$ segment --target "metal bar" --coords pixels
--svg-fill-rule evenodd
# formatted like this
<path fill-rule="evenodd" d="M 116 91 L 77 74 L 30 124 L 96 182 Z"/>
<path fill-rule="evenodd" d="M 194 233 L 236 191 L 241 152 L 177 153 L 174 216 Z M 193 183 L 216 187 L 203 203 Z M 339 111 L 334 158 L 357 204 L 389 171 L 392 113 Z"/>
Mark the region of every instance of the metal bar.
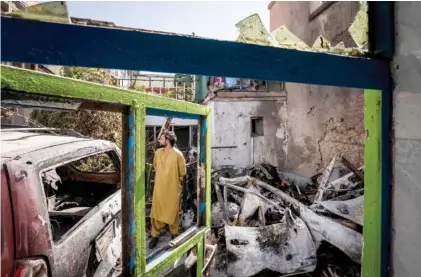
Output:
<path fill-rule="evenodd" d="M 374 2 L 368 1 L 368 16 L 369 20 L 368 24 L 369 30 L 368 37 L 369 35 L 369 49 L 372 54 L 377 57 L 386 59 L 390 61 L 393 57 L 395 49 L 395 31 L 394 8 L 394 1 L 376 1 Z"/>
<path fill-rule="evenodd" d="M 382 154 L 381 167 L 382 206 L 382 214 L 381 212 L 382 219 L 381 264 L 381 276 L 392 276 L 392 257 L 391 253 L 392 245 L 392 198 L 393 176 L 393 146 L 392 142 L 393 132 L 393 85 L 392 87 L 393 82 L 391 76 L 390 78 L 389 86 L 382 91 L 381 102 L 381 127 L 382 131 L 381 138 L 381 150 Z"/>
<path fill-rule="evenodd" d="M 202 272 L 204 264 L 204 242 L 205 236 L 203 236 L 199 241 L 197 245 L 197 256 L 196 273 L 196 277 L 202 277 Z"/>
<path fill-rule="evenodd" d="M 26 126 L 22 128 L 15 128 L 1 129 L 0 132 L 17 132 L 15 131 L 22 132 L 26 132 L 24 131 L 32 132 L 36 131 L 40 132 L 55 131 L 60 131 L 61 129 L 56 128 L 52 128 L 44 127 L 46 128 L 41 127 L 37 128 L 29 128 Z"/>
<path fill-rule="evenodd" d="M 254 192 L 248 189 L 245 189 L 241 187 L 226 183 L 220 182 L 219 183 L 219 184 L 225 187 L 227 187 L 234 190 L 240 191 L 246 194 L 247 193 L 249 193 L 254 195 L 262 199 L 269 204 L 278 210 L 279 212 L 284 213 L 284 209 L 281 207 L 279 207 L 279 203 L 277 203 L 271 200 L 256 192 Z M 224 210 L 222 211 L 225 211 L 224 207 L 220 207 Z M 224 215 L 225 218 L 224 219 L 229 217 Z"/>
<path fill-rule="evenodd" d="M 180 257 L 189 250 L 191 249 L 199 243 L 199 241 L 204 239 L 204 234 L 208 228 L 203 228 L 197 233 L 188 241 L 172 251 L 162 259 L 161 260 L 157 259 L 147 265 L 146 272 L 144 276 L 149 277 L 154 277 L 158 275 L 158 273 L 172 264 Z"/>
<path fill-rule="evenodd" d="M 203 115 L 200 120 L 201 124 L 200 125 L 199 135 L 200 139 L 200 144 L 202 151 L 199 152 L 200 162 L 200 164 L 203 164 L 205 161 L 205 145 L 206 141 L 205 137 L 207 125 L 207 121 L 205 116 L 204 118 Z"/>
<path fill-rule="evenodd" d="M 394 86 L 389 67 L 386 85 L 382 87 L 381 100 L 381 194 L 382 205 L 381 216 L 382 220 L 381 247 L 381 251 L 380 272 L 381 276 L 392 276 L 392 257 L 391 253 L 392 245 L 392 198 L 393 174 L 393 151 L 392 153 L 393 146 L 392 142 L 393 132 L 392 128 L 393 124 L 392 113 L 393 115 L 393 92 Z M 374 57 L 391 61 L 394 55 L 395 49 L 395 39 L 396 35 L 395 28 L 395 3 L 392 1 L 377 1 L 373 2 L 368 2 L 369 48 Z"/>
<path fill-rule="evenodd" d="M 357 176 L 360 181 L 364 181 L 364 177 L 362 172 L 359 171 L 357 167 L 353 165 L 350 161 L 343 156 L 340 157 L 342 164 L 343 164 L 349 169 Z"/>
<path fill-rule="evenodd" d="M 200 219 L 199 226 L 207 226 L 207 218 L 209 214 L 207 212 L 207 207 L 210 206 L 206 203 L 207 195 L 206 197 L 207 173 L 207 150 L 206 152 L 208 146 L 206 137 L 208 125 L 207 117 L 202 116 L 200 122 L 200 153 L 199 151 L 200 167 L 199 172 L 200 180 L 198 189 L 199 191 L 199 199 L 200 215 Z"/>
<path fill-rule="evenodd" d="M 172 111 L 181 113 L 181 115 L 190 114 L 206 115 L 209 107 L 188 102 L 180 101 L 175 101 L 168 98 L 153 95 L 136 91 L 132 91 L 116 87 L 102 85 L 74 79 L 13 67 L 9 66 L 1 65 L 1 89 L 16 92 L 21 92 L 33 94 L 37 94 L 87 100 L 97 102 L 131 106 L 134 100 L 144 105 L 155 109 Z"/>
<path fill-rule="evenodd" d="M 134 200 L 134 193 L 136 178 L 136 169 L 135 160 L 136 156 L 135 149 L 135 137 L 136 133 L 135 124 L 135 111 L 131 106 L 128 111 L 127 120 L 127 137 L 125 137 L 127 150 L 126 153 L 126 189 L 126 195 L 127 215 L 126 219 L 128 223 L 127 228 L 127 244 L 129 256 L 128 261 L 129 262 L 128 267 L 129 275 L 134 277 L 135 273 L 136 247 L 135 237 L 133 231 L 135 227 Z"/>
<path fill-rule="evenodd" d="M 211 169 L 212 169 L 211 165 L 212 159 L 211 161 L 212 129 L 211 123 L 212 121 L 212 116 L 211 112 L 209 112 L 206 117 L 207 126 L 206 131 L 206 145 L 204 150 L 206 151 L 206 162 L 205 160 L 206 166 L 206 220 L 206 226 L 210 228 L 211 226 Z"/>
<path fill-rule="evenodd" d="M 135 152 L 135 176 L 134 201 L 131 203 L 134 207 L 134 212 L 136 224 L 131 230 L 130 237 L 135 236 L 136 240 L 136 276 L 139 276 L 139 273 L 144 274 L 146 267 L 146 231 L 145 208 L 145 164 L 146 136 L 145 132 L 146 128 L 145 122 L 146 116 L 146 110 L 143 105 L 134 101 L 135 121 L 135 128 L 136 132 L 135 139 L 136 143 Z"/>
<path fill-rule="evenodd" d="M 199 231 L 197 227 L 196 226 L 192 226 L 194 227 L 191 227 L 183 233 L 170 242 L 170 245 L 174 247 L 180 244 L 184 241 L 192 236 Z"/>
<path fill-rule="evenodd" d="M 193 134 L 192 131 L 192 126 L 190 125 L 188 126 L 189 132 L 189 141 L 188 146 L 190 150 L 193 146 L 192 137 Z"/>
<path fill-rule="evenodd" d="M 187 119 L 199 119 L 200 116 L 196 114 L 194 114 L 182 112 L 169 111 L 164 109 L 148 108 L 147 107 L 147 112 L 146 110 L 147 115 L 157 116 L 166 117 L 176 118 Z"/>
<path fill-rule="evenodd" d="M 365 152 L 364 157 L 365 167 L 364 182 L 365 186 L 364 213 L 364 230 L 363 237 L 364 241 L 362 271 L 362 277 L 381 277 L 381 272 L 382 248 L 381 244 L 382 238 L 382 208 L 383 204 L 382 193 L 382 144 L 381 109 L 382 101 L 381 103 L 382 93 L 380 90 L 365 90 L 365 125 L 367 136 L 365 143 Z"/>
<path fill-rule="evenodd" d="M 122 211 L 122 219 L 128 219 L 128 210 L 127 199 L 128 195 L 127 191 L 128 183 L 127 173 L 128 173 L 128 139 L 122 139 L 122 153 L 120 179 L 121 177 L 121 191 L 122 203 L 121 207 Z M 122 252 L 123 276 L 133 276 L 133 274 L 130 274 L 130 266 L 129 268 L 130 260 L 130 248 L 128 235 L 129 225 L 129 220 L 122 220 L 122 244 L 123 250 Z M 128 107 L 122 112 L 122 138 L 128 138 L 129 134 L 128 123 Z"/>
<path fill-rule="evenodd" d="M 5 62 L 26 62 L 36 64 L 44 64 L 134 70 L 190 74 L 210 76 L 229 76 L 237 78 L 280 81 L 318 85 L 322 85 L 377 89 L 381 89 L 387 75 L 387 61 L 337 55 L 332 54 L 264 46 L 175 35 L 167 35 L 150 32 L 112 28 L 99 28 L 70 24 L 64 24 L 12 18 L 1 16 L 1 40 L 9 42 L 3 44 L 1 59 Z M 21 35 L 21 30 L 25 30 L 25 36 Z"/>
<path fill-rule="evenodd" d="M 196 200 L 198 204 L 197 207 L 197 226 L 200 226 L 202 221 L 202 206 L 200 198 L 201 177 L 201 163 L 200 154 L 203 148 L 201 146 L 201 140 L 202 142 L 201 135 L 201 130 L 202 120 L 199 120 L 196 130 L 197 136 L 197 152 L 198 154 L 196 158 L 197 168 L 197 173 L 196 188 L 197 186 Z"/>
<path fill-rule="evenodd" d="M 166 251 L 168 251 L 179 246 L 195 235 L 198 231 L 198 230 L 197 226 L 195 226 L 190 228 L 180 235 L 173 240 L 169 242 L 149 255 L 148 257 L 147 255 L 146 262 L 148 263 L 154 259 L 159 255 Z"/>

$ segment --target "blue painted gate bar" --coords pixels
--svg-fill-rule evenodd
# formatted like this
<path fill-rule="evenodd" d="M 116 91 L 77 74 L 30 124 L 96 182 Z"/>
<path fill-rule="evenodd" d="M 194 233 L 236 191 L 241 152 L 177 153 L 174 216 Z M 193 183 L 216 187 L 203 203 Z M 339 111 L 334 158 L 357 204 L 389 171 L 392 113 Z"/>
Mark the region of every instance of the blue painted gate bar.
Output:
<path fill-rule="evenodd" d="M 176 35 L 166 35 L 158 33 L 119 29 L 104 28 L 45 22 L 2 17 L 1 21 L 2 61 L 9 61 L 45 64 L 148 71 L 191 74 L 210 76 L 225 76 L 322 85 L 378 89 L 383 87 L 388 75 L 386 61 L 278 48 Z M 25 36 L 21 34 L 25 29 Z"/>

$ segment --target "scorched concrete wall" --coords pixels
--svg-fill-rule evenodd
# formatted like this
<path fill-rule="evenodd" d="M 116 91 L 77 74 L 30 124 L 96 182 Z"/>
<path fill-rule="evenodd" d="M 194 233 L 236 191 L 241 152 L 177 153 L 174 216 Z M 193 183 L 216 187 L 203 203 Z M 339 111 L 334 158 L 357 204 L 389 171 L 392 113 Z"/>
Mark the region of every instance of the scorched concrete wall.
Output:
<path fill-rule="evenodd" d="M 288 154 L 286 164 L 286 170 L 291 171 L 309 177 L 317 171 L 323 170 L 335 155 L 346 154 L 347 158 L 357 166 L 363 165 L 363 145 L 365 133 L 364 128 L 364 96 L 362 90 L 286 83 L 288 115 L 288 126 L 287 130 L 288 140 Z M 269 5 L 270 13 L 270 32 L 284 25 L 304 42 L 311 46 L 319 35 L 323 35 L 334 45 L 342 41 L 348 46 L 355 46 L 348 29 L 360 7 L 359 2 L 335 2 L 314 19 L 310 19 L 311 12 L 317 8 L 309 2 L 275 1 Z"/>
<path fill-rule="evenodd" d="M 277 100 L 262 100 L 228 99 L 214 100 L 209 104 L 212 110 L 213 116 L 212 131 L 212 168 L 230 167 L 236 169 L 243 169 L 251 167 L 254 164 L 259 164 L 265 162 L 278 166 L 281 170 L 284 169 L 286 154 L 286 108 L 285 101 Z M 251 117 L 263 117 L 264 136 L 251 136 Z"/>
<path fill-rule="evenodd" d="M 393 236 L 393 276 L 400 277 L 407 277 L 420 276 L 421 268 L 421 15 L 421 2 L 395 2 L 396 50 L 393 65 L 395 83 L 394 100 L 394 128 L 395 132 L 394 147 L 394 165 Z"/>

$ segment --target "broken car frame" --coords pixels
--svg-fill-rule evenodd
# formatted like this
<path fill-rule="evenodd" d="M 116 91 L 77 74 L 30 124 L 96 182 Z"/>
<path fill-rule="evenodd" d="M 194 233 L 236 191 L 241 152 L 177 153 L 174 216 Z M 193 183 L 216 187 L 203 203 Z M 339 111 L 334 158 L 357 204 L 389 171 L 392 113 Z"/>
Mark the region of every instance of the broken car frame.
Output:
<path fill-rule="evenodd" d="M 389 269 L 390 205 L 391 167 L 391 83 L 389 63 L 394 51 L 393 2 L 369 2 L 369 34 L 371 58 L 363 57 L 347 57 L 333 54 L 269 47 L 183 36 L 125 29 L 102 28 L 2 17 L 1 37 L 2 41 L 2 62 L 15 62 L 104 68 L 179 73 L 213 76 L 231 76 L 241 78 L 260 79 L 320 85 L 352 87 L 365 89 L 365 123 L 367 134 L 365 145 L 365 164 L 364 241 L 362 274 L 366 277 L 386 276 Z M 162 116 L 200 119 L 200 180 L 206 180 L 206 184 L 200 182 L 200 211 L 206 210 L 206 226 L 210 227 L 210 144 L 211 140 L 209 108 L 189 103 L 181 102 L 131 91 L 114 88 L 2 66 L 1 78 L 3 91 L 18 92 L 56 96 L 86 101 L 93 107 L 123 112 L 125 126 L 124 130 L 123 165 L 125 169 L 123 184 L 123 219 L 127 219 L 128 223 L 123 230 L 123 243 L 126 255 L 123 260 L 125 269 L 137 276 L 154 276 L 161 270 L 172 263 L 185 252 L 196 245 L 198 250 L 197 275 L 202 275 L 205 227 L 159 263 L 146 265 L 145 248 L 144 184 L 145 164 L 145 114 Z"/>

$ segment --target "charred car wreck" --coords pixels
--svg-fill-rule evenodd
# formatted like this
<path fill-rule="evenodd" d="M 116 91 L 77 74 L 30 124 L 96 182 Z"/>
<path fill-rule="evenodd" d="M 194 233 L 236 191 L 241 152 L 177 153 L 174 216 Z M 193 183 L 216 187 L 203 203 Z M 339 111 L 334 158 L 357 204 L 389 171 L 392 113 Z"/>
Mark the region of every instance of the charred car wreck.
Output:
<path fill-rule="evenodd" d="M 249 170 L 248 175 L 230 178 L 226 172 L 218 171 L 213 172 L 212 223 L 215 239 L 218 243 L 218 251 L 214 262 L 213 275 L 218 276 L 304 276 L 331 277 L 360 276 L 362 248 L 363 210 L 364 196 L 363 167 L 357 169 L 344 158 L 341 158 L 342 167 L 335 167 L 336 159 L 332 161 L 323 174 L 318 174 L 308 179 L 289 173 L 278 172 L 276 168 L 268 164 L 258 165 Z"/>
<path fill-rule="evenodd" d="M 1 138 L 1 179 L 2 259 L 2 276 L 61 276 L 65 277 L 94 276 L 119 276 L 115 266 L 119 261 L 121 250 L 121 213 L 120 170 L 120 151 L 112 142 L 84 138 L 58 135 L 43 129 L 2 129 Z"/>

